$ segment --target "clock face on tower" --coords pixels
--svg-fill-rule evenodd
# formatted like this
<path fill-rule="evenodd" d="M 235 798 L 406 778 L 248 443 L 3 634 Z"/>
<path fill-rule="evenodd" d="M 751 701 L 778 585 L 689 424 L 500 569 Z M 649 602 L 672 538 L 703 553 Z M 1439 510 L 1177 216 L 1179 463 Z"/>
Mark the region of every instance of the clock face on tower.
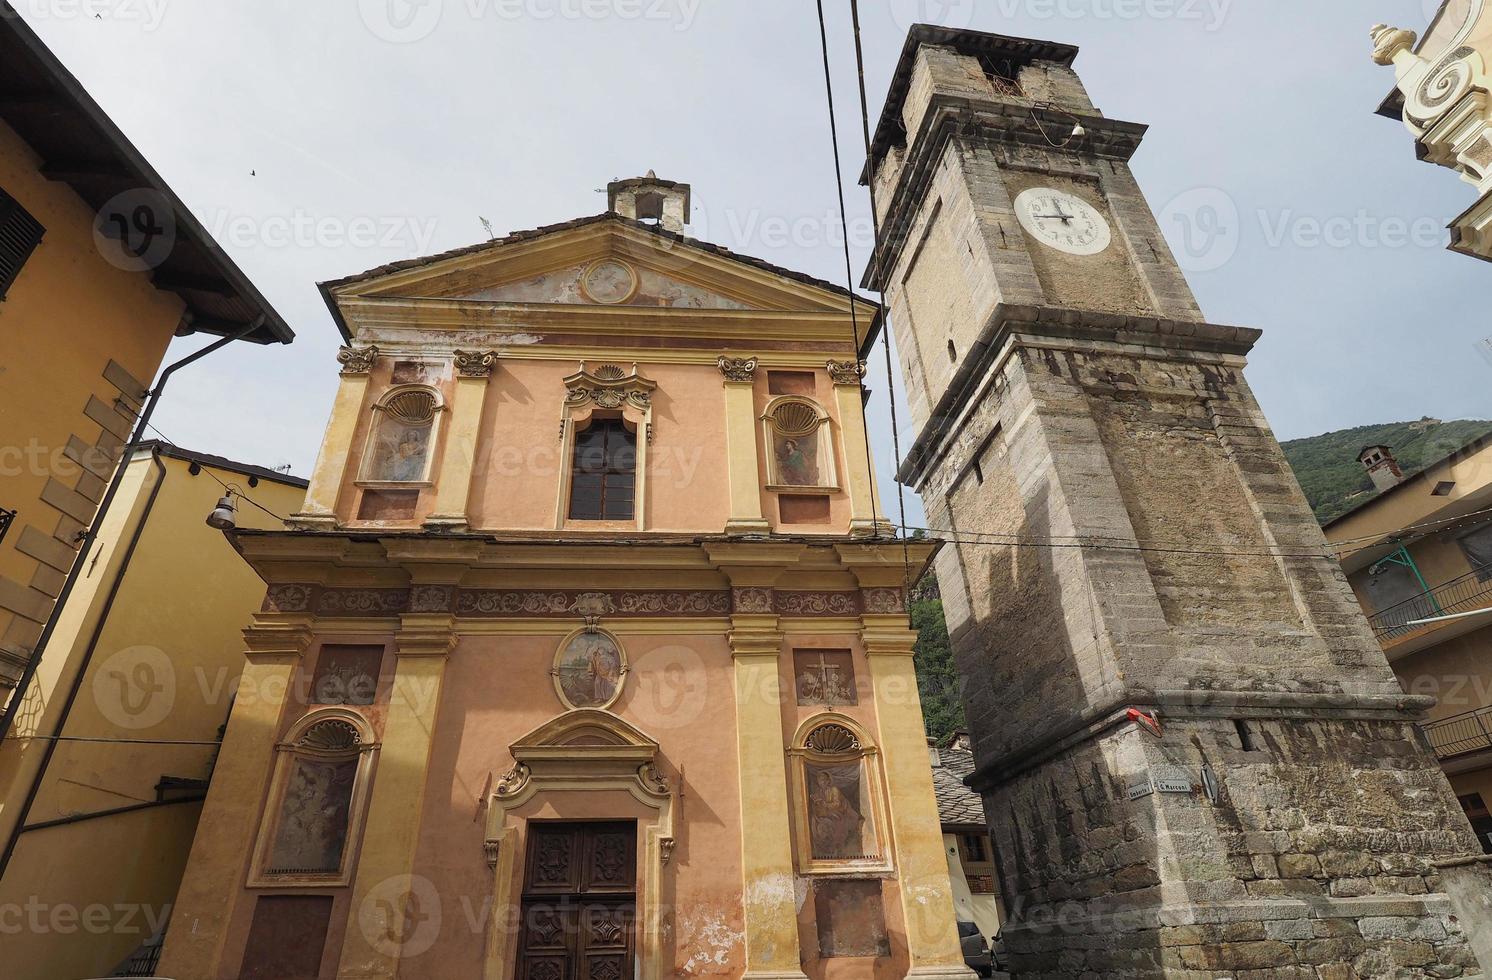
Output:
<path fill-rule="evenodd" d="M 1021 224 L 1030 235 L 1045 245 L 1062 252 L 1080 256 L 1095 255 L 1105 251 L 1111 242 L 1111 230 L 1101 214 L 1089 203 L 1073 194 L 1050 188 L 1032 188 L 1019 193 L 1014 203 L 1017 216 Z"/>

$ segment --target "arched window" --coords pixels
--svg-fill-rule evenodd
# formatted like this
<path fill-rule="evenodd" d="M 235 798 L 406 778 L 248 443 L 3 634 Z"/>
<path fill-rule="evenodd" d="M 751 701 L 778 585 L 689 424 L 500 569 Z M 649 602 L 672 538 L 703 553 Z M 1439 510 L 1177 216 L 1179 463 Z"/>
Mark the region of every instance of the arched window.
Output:
<path fill-rule="evenodd" d="M 348 876 L 348 857 L 361 822 L 371 767 L 373 747 L 370 729 L 360 715 L 345 709 L 327 709 L 310 714 L 293 728 L 288 739 L 280 745 L 271 795 L 256 847 L 254 885 L 291 885 L 307 883 L 345 883 Z"/>
<path fill-rule="evenodd" d="M 575 432 L 570 491 L 569 519 L 576 520 L 630 521 L 634 518 L 637 463 L 637 437 L 621 418 L 592 419 L 588 426 Z"/>
<path fill-rule="evenodd" d="M 769 456 L 769 487 L 775 489 L 833 489 L 837 487 L 833 449 L 828 416 L 813 400 L 789 395 L 770 402 L 764 418 Z"/>
<path fill-rule="evenodd" d="M 806 722 L 790 750 L 797 800 L 799 867 L 805 873 L 890 870 L 881 830 L 885 822 L 878 755 L 855 723 L 843 715 L 818 715 Z"/>
<path fill-rule="evenodd" d="M 437 390 L 424 386 L 401 386 L 390 391 L 373 409 L 374 415 L 363 460 L 361 480 L 368 483 L 388 484 L 428 483 L 435 439 L 437 418 L 442 406 Z"/>

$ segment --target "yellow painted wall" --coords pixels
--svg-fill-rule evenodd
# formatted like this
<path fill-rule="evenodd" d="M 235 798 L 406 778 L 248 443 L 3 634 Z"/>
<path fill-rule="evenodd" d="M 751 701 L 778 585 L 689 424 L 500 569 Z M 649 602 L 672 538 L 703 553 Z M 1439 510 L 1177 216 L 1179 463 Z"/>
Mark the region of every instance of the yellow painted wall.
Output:
<path fill-rule="evenodd" d="M 49 538 L 61 527 L 67 537 L 79 526 L 40 499 L 49 479 L 55 479 L 70 490 L 92 479 L 61 453 L 73 435 L 92 447 L 100 436 L 101 426 L 83 415 L 91 395 L 111 405 L 120 392 L 102 376 L 111 359 L 144 385 L 150 383 L 181 317 L 183 305 L 176 295 L 156 290 L 147 274 L 122 270 L 108 263 L 94 247 L 93 212 L 68 185 L 43 179 L 35 153 L 10 129 L 0 122 L 0 185 L 46 227 L 45 236 L 0 304 L 0 492 L 0 506 L 18 512 L 17 522 L 0 546 L 0 645 L 30 647 L 40 627 L 15 624 L 10 606 L 50 602 L 60 584 L 55 573 L 36 578 L 39 562 L 17 550 L 24 525 L 33 525 Z M 7 782 L 5 763 L 0 760 L 0 787 Z"/>
<path fill-rule="evenodd" d="M 185 460 L 162 458 L 167 474 L 106 622 L 63 734 L 72 737 L 215 742 L 243 665 L 241 629 L 263 599 L 264 585 L 221 535 L 203 522 L 224 490 L 208 473 L 241 486 L 257 501 L 278 514 L 293 513 L 303 498 L 303 489 L 263 479 L 251 490 L 244 475 L 212 467 L 193 477 Z M 145 923 L 160 920 L 175 896 L 201 804 L 181 804 L 25 833 L 0 888 L 0 910 L 38 900 L 49 927 L 5 936 L 7 975 L 63 978 L 104 975 L 151 933 Z M 155 800 L 155 785 L 164 776 L 206 778 L 216 750 L 213 745 L 150 745 L 115 742 L 68 742 L 57 747 L 27 825 Z M 121 494 L 99 538 L 99 560 L 80 581 L 43 667 L 52 706 L 61 705 L 158 475 L 147 451 L 132 460 Z M 53 928 L 51 918 L 91 907 L 108 908 L 108 930 Z M 240 527 L 279 526 L 270 516 L 241 502 Z M 27 743 L 25 775 L 34 772 L 41 745 Z M 28 780 L 21 780 L 8 805 L 13 807 Z"/>

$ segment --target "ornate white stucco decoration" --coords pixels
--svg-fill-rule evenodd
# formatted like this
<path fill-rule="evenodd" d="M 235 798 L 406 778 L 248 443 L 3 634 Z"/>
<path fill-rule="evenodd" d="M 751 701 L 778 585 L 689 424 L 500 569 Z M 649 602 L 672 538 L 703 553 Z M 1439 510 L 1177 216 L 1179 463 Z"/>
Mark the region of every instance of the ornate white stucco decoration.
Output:
<path fill-rule="evenodd" d="M 1483 55 L 1466 42 L 1484 12 L 1486 0 L 1471 0 L 1465 20 L 1437 59 L 1427 59 L 1413 49 L 1417 39 L 1414 32 L 1379 24 L 1372 30 L 1376 63 L 1393 67 L 1404 103 L 1403 120 L 1421 148 L 1421 158 L 1459 172 L 1463 179 L 1477 187 L 1483 199 L 1452 223 L 1453 249 L 1492 260 L 1492 93 L 1492 84 Z"/>

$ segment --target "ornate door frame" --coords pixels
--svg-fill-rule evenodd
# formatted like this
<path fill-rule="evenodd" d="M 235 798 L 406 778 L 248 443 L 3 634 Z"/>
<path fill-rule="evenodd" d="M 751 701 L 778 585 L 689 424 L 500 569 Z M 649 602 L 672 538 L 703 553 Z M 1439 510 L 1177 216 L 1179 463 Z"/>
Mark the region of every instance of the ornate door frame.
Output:
<path fill-rule="evenodd" d="M 673 825 L 674 791 L 657 767 L 659 743 L 616 715 L 602 709 L 571 709 L 514 742 L 509 749 L 515 763 L 488 797 L 484 852 L 493 874 L 493 910 L 498 916 L 521 903 L 514 872 L 520 846 L 513 812 L 548 794 L 625 792 L 657 815 L 652 821 L 638 821 L 645 837 L 638 883 L 638 967 L 641 980 L 663 980 L 661 881 L 674 846 Z M 496 918 L 489 921 L 483 980 L 505 980 L 516 962 L 518 934 L 498 926 Z"/>

